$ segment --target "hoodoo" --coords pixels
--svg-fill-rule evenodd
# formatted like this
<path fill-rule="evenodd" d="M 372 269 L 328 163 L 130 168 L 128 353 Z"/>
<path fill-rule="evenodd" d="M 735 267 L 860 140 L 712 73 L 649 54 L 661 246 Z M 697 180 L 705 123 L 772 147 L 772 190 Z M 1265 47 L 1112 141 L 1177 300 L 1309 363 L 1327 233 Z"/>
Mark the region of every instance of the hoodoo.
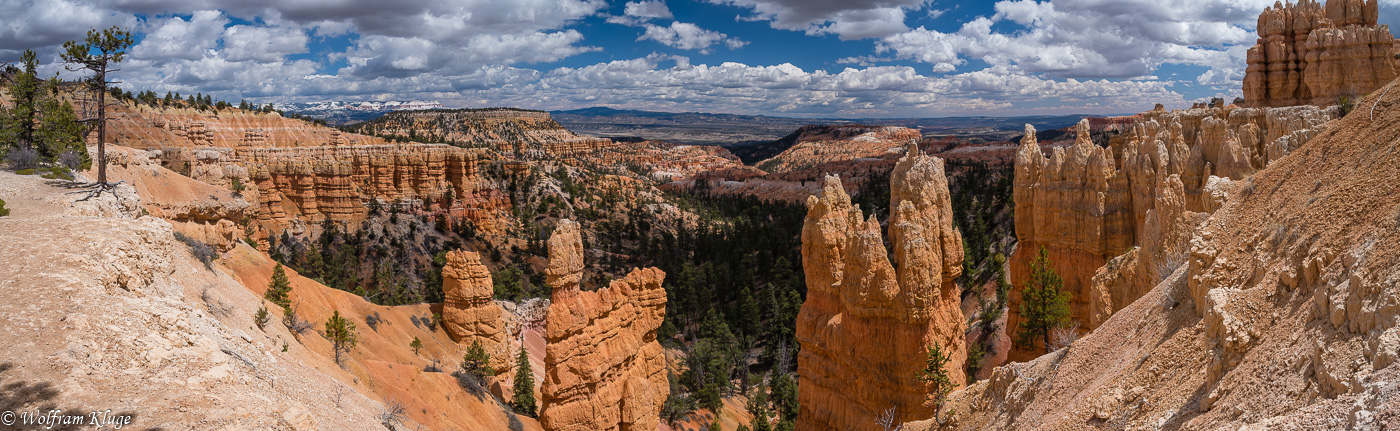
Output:
<path fill-rule="evenodd" d="M 928 417 L 934 413 L 925 403 L 927 388 L 914 377 L 925 365 L 927 347 L 937 344 L 952 357 L 947 365 L 955 385 L 964 383 L 962 369 L 966 356 L 965 327 L 958 290 L 953 280 L 961 274 L 963 257 L 962 239 L 952 225 L 951 203 L 942 159 L 923 155 L 912 143 L 891 174 L 891 214 L 888 228 L 896 267 L 890 262 L 876 217 L 865 218 L 835 176 L 828 176 L 821 196 L 810 197 L 802 234 L 802 251 L 808 294 L 797 321 L 797 337 L 802 347 L 798 357 L 799 397 L 798 430 L 854 430 L 875 429 L 874 418 L 892 407 L 900 418 Z"/>
<path fill-rule="evenodd" d="M 561 220 L 548 242 L 549 265 L 545 271 L 552 291 L 546 326 L 547 342 L 540 422 L 545 431 L 654 430 L 658 427 L 660 409 L 669 393 L 665 355 L 656 338 L 656 331 L 665 315 L 666 293 L 662 286 L 665 274 L 657 268 L 635 269 L 625 277 L 598 291 L 582 291 L 579 286 L 583 273 L 584 250 L 578 224 L 569 220 Z"/>
<path fill-rule="evenodd" d="M 1270 107 L 1306 104 L 1325 105 L 1337 104 L 1342 97 L 1348 97 L 1353 101 L 1396 78 L 1394 38 L 1387 25 L 1377 25 L 1378 13 L 1377 0 L 1330 0 L 1324 4 L 1313 0 L 1301 0 L 1296 4 L 1277 4 L 1261 13 L 1257 25 L 1259 40 L 1247 53 L 1248 68 L 1242 85 L 1246 105 L 1253 107 Z"/>
<path fill-rule="evenodd" d="M 446 253 L 446 265 L 443 271 L 443 292 L 445 297 L 442 314 L 444 328 L 455 342 L 470 344 L 474 341 L 482 341 L 484 346 L 491 350 L 505 341 L 501 308 L 492 301 L 493 287 L 491 275 L 488 269 L 481 261 L 478 253 L 458 250 Z"/>

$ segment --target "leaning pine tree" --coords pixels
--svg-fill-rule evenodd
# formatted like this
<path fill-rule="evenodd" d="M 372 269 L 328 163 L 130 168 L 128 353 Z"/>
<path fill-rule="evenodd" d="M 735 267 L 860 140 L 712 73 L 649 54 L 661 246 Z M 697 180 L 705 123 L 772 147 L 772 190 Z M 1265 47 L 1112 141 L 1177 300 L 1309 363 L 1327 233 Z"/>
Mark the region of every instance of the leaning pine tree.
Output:
<path fill-rule="evenodd" d="M 105 141 L 106 123 L 106 98 L 108 85 L 116 82 L 108 81 L 108 74 L 120 70 L 111 68 L 113 64 L 123 62 L 127 50 L 135 43 L 130 31 L 114 26 L 100 31 L 93 28 L 82 42 L 70 41 L 64 43 L 64 52 L 60 55 L 70 71 L 86 70 L 95 73 L 88 81 L 91 90 L 97 97 L 95 118 L 84 118 L 82 122 L 94 122 L 98 132 L 97 141 L 97 180 L 93 185 L 94 191 L 83 199 L 91 198 L 112 187 L 107 181 L 106 172 Z"/>
<path fill-rule="evenodd" d="M 1031 266 L 1031 276 L 1022 290 L 1022 299 L 1019 310 L 1022 318 L 1018 328 L 1018 340 L 1023 346 L 1032 347 L 1038 338 L 1043 342 L 1047 353 L 1051 352 L 1050 334 L 1053 329 L 1067 325 L 1071 319 L 1069 306 L 1070 294 L 1062 289 L 1063 281 L 1050 266 L 1050 261 L 1046 248 L 1042 246 Z"/>

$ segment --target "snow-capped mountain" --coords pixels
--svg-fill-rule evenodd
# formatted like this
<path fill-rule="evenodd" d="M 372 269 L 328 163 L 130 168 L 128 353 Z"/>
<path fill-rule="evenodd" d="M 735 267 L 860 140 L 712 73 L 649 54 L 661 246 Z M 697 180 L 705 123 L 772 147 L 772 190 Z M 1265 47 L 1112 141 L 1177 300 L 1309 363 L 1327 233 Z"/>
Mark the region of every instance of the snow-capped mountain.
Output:
<path fill-rule="evenodd" d="M 378 102 L 374 101 L 354 102 L 327 101 L 321 102 L 273 104 L 275 108 L 284 112 L 289 112 L 315 118 L 325 119 L 328 123 L 336 125 L 355 123 L 365 121 L 393 111 L 414 110 L 446 109 L 444 105 L 435 101 L 388 101 Z"/>

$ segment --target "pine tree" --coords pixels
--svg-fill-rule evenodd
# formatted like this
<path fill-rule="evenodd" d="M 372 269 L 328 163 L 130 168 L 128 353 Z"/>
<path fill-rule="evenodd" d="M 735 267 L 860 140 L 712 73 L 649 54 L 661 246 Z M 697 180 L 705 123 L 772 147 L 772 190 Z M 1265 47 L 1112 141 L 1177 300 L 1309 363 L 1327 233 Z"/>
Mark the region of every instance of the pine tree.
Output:
<path fill-rule="evenodd" d="M 463 373 L 474 378 L 479 382 L 484 381 L 485 377 L 494 374 L 494 370 L 490 364 L 490 356 L 480 344 L 478 340 L 473 340 L 472 345 L 468 347 L 463 359 L 461 366 Z"/>
<path fill-rule="evenodd" d="M 1038 338 L 1042 341 L 1046 349 L 1046 353 L 1050 353 L 1050 332 L 1055 328 L 1067 325 L 1070 320 L 1069 302 L 1072 296 L 1068 293 L 1062 290 L 1063 282 L 1051 266 L 1047 250 L 1042 246 L 1031 266 L 1031 276 L 1022 290 L 1022 300 L 1020 306 L 1021 321 L 1018 327 L 1018 340 L 1023 346 L 1032 347 Z"/>
<path fill-rule="evenodd" d="M 290 313 L 290 308 L 291 302 L 289 296 L 291 289 L 289 280 L 281 263 L 279 261 L 274 268 L 270 284 L 264 295 L 265 299 L 283 308 L 284 313 Z"/>
<path fill-rule="evenodd" d="M 130 31 L 114 26 L 108 29 L 100 31 L 92 28 L 83 42 L 69 41 L 64 43 L 64 51 L 61 56 L 71 70 L 85 69 L 96 74 L 88 81 L 98 95 L 96 125 L 98 133 L 97 141 L 98 153 L 97 160 L 98 168 L 95 194 L 111 187 L 107 182 L 106 171 L 105 141 L 106 133 L 106 86 L 112 83 L 108 78 L 108 74 L 117 70 L 109 68 L 112 64 L 121 62 L 125 59 L 126 51 L 135 43 Z"/>
<path fill-rule="evenodd" d="M 333 314 L 325 323 L 325 335 L 327 339 L 333 343 L 333 347 L 337 364 L 341 363 L 342 353 L 347 353 L 353 349 L 357 344 L 357 334 L 354 322 L 348 320 L 342 317 L 337 310 Z"/>
<path fill-rule="evenodd" d="M 41 81 L 37 75 L 37 54 L 32 50 L 25 50 L 21 55 L 21 70 L 12 77 L 10 88 L 11 98 L 14 104 L 10 114 L 11 124 L 6 125 L 14 130 L 11 134 L 15 137 L 17 146 L 33 148 L 34 142 L 34 135 L 38 113 L 38 101 L 42 94 Z"/>
<path fill-rule="evenodd" d="M 935 411 L 935 419 L 939 424 L 943 424 L 944 420 L 940 418 L 942 407 L 949 393 L 951 393 L 954 387 L 946 366 L 950 359 L 950 355 L 936 342 L 927 348 L 926 367 L 920 371 L 916 378 L 928 385 L 928 396 L 932 398 Z"/>
<path fill-rule="evenodd" d="M 536 401 L 533 394 L 534 388 L 534 381 L 533 372 L 526 351 L 522 345 L 517 357 L 516 372 L 513 384 L 513 390 L 512 405 L 515 410 L 533 418 L 536 413 Z"/>
<path fill-rule="evenodd" d="M 70 103 L 58 98 L 58 81 L 56 77 L 48 80 L 45 86 L 45 96 L 38 99 L 38 114 L 41 119 L 34 133 L 36 146 L 42 156 L 51 160 L 58 159 L 65 153 L 73 153 L 76 157 L 75 161 L 79 166 L 67 166 L 71 169 L 81 170 L 90 168 L 92 162 L 82 137 L 82 128 Z"/>

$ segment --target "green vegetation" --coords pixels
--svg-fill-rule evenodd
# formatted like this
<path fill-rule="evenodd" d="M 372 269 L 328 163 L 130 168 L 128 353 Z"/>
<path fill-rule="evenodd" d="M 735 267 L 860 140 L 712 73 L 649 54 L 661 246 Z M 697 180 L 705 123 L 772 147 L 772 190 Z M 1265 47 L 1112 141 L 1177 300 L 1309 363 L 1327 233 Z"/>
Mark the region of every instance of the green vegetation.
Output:
<path fill-rule="evenodd" d="M 926 367 L 920 371 L 916 377 L 920 381 L 928 385 L 928 397 L 932 399 L 935 415 L 935 420 L 940 424 L 946 423 L 942 417 L 942 409 L 948 394 L 955 389 L 946 366 L 950 359 L 949 355 L 942 347 L 936 342 L 927 348 Z"/>
<path fill-rule="evenodd" d="M 327 339 L 332 342 L 335 355 L 335 360 L 337 364 L 341 363 L 343 353 L 348 353 L 357 345 L 358 337 L 355 324 L 351 321 L 342 317 L 336 309 L 330 318 L 325 323 L 324 332 Z"/>
<path fill-rule="evenodd" d="M 1071 296 L 1068 292 L 1062 291 L 1063 282 L 1053 269 L 1046 249 L 1042 246 L 1031 266 L 1032 275 L 1022 290 L 1022 299 L 1020 310 L 1022 321 L 1017 329 L 1017 340 L 1023 347 L 1032 348 L 1037 340 L 1042 341 L 1047 353 L 1051 353 L 1051 330 L 1069 325 L 1070 319 L 1069 301 Z"/>
<path fill-rule="evenodd" d="M 420 351 L 423 347 L 423 345 L 419 338 L 415 336 L 408 346 L 413 350 L 415 355 L 419 354 Z"/>
<path fill-rule="evenodd" d="M 269 286 L 264 295 L 265 299 L 283 308 L 285 314 L 290 314 L 291 306 L 291 301 L 289 297 L 289 293 L 292 287 L 281 263 L 277 263 L 273 270 L 273 272 Z"/>
<path fill-rule="evenodd" d="M 494 375 L 494 370 L 489 363 L 491 359 L 489 355 L 476 339 L 467 350 L 460 366 L 462 373 L 475 379 L 478 384 L 482 383 L 487 376 Z"/>
<path fill-rule="evenodd" d="M 13 107 L 0 106 L 0 154 L 12 170 L 38 173 L 31 169 L 40 168 L 45 178 L 72 180 L 66 169 L 85 169 L 91 165 L 82 137 L 83 129 L 71 105 L 60 93 L 60 83 L 56 76 L 48 79 L 39 78 L 37 70 L 37 54 L 29 49 L 21 54 L 20 67 L 10 66 L 7 71 L 9 78 L 7 83 Z M 41 168 L 44 163 L 51 166 Z"/>
<path fill-rule="evenodd" d="M 10 210 L 10 209 L 5 208 L 5 201 L 2 199 L 0 199 L 0 217 L 4 217 L 9 215 L 11 211 Z"/>
<path fill-rule="evenodd" d="M 522 345 L 517 357 L 516 366 L 516 372 L 513 383 L 513 395 L 511 405 L 516 412 L 532 417 L 536 416 L 536 402 L 533 392 L 534 379 L 532 369 L 526 351 Z"/>
<path fill-rule="evenodd" d="M 125 58 L 126 52 L 135 42 L 130 31 L 114 26 L 104 30 L 91 29 L 82 42 L 70 41 L 64 43 L 61 57 L 70 70 L 86 70 L 95 74 L 86 81 L 91 88 L 98 96 L 96 126 L 97 130 L 98 168 L 96 184 L 100 186 L 94 193 L 98 193 L 109 187 L 106 175 L 106 157 L 105 153 L 106 133 L 106 106 L 107 86 L 112 83 L 107 75 L 118 70 L 110 68 L 113 64 L 122 62 Z"/>
<path fill-rule="evenodd" d="M 267 308 L 261 305 L 255 313 L 255 324 L 261 329 L 265 329 L 266 324 L 270 321 L 269 312 Z"/>

